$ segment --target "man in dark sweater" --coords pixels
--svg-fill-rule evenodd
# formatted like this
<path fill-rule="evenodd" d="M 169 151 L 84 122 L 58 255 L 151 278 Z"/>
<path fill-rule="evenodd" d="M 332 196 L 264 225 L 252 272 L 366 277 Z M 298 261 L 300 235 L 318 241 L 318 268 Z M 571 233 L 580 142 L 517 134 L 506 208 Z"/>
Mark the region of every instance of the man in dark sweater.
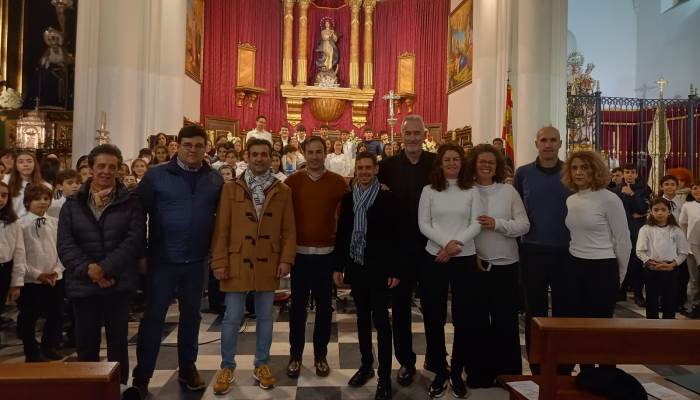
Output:
<path fill-rule="evenodd" d="M 639 178 L 636 167 L 632 164 L 626 164 L 622 168 L 623 181 L 612 190 L 619 196 L 624 206 L 633 247 L 628 266 L 627 273 L 620 288 L 626 300 L 626 290 L 631 289 L 634 294 L 634 302 L 641 307 L 645 307 L 645 299 L 643 293 L 644 284 L 643 279 L 643 264 L 636 255 L 636 244 L 638 235 L 641 228 L 645 223 L 648 212 L 652 192 L 648 185 Z"/>
<path fill-rule="evenodd" d="M 382 154 L 383 148 L 383 143 L 379 140 L 374 140 L 374 134 L 371 128 L 366 128 L 364 134 L 364 139 L 363 143 L 366 145 L 369 152 L 379 156 Z"/>
<path fill-rule="evenodd" d="M 401 129 L 404 146 L 404 151 L 380 162 L 378 178 L 381 183 L 387 186 L 399 200 L 397 204 L 401 215 L 398 230 L 401 236 L 400 250 L 397 255 L 402 270 L 400 284 L 392 291 L 392 326 L 396 358 L 401 365 L 396 381 L 403 386 L 410 385 L 416 372 L 415 364 L 416 356 L 412 349 L 411 312 L 413 293 L 416 288 L 418 270 L 427 240 L 421 233 L 418 226 L 418 205 L 423 188 L 429 183 L 429 178 L 436 155 L 422 150 L 422 145 L 426 135 L 426 130 L 421 115 L 408 115 L 404 119 Z"/>
<path fill-rule="evenodd" d="M 201 320 L 200 307 L 205 275 L 207 271 L 211 240 L 223 179 L 220 174 L 203 162 L 206 148 L 206 133 L 200 126 L 192 125 L 181 129 L 178 136 L 179 149 L 177 155 L 169 163 L 157 166 L 148 171 L 138 186 L 138 194 L 149 218 L 148 245 L 147 302 L 144 316 L 139 327 L 137 349 L 137 365 L 133 372 L 133 384 L 145 395 L 148 390 L 148 384 L 156 365 L 165 317 L 173 296 L 177 292 L 180 315 L 178 333 L 178 379 L 188 390 L 202 390 L 207 386 L 194 365 L 197 358 L 199 326 Z"/>
<path fill-rule="evenodd" d="M 563 163 L 557 156 L 562 143 L 559 131 L 552 126 L 539 129 L 535 142 L 538 152 L 538 157 L 534 162 L 520 167 L 515 173 L 514 184 L 523 199 L 530 223 L 530 231 L 521 239 L 521 260 L 526 312 L 526 346 L 529 350 L 530 326 L 533 317 L 547 316 L 549 307 L 548 292 L 551 287 L 552 305 L 552 316 L 563 316 L 566 311 L 566 286 L 565 267 L 567 260 L 570 235 L 565 223 L 567 211 L 566 200 L 570 193 L 561 181 L 560 174 Z M 538 369 L 538 365 L 530 365 L 534 374 Z"/>

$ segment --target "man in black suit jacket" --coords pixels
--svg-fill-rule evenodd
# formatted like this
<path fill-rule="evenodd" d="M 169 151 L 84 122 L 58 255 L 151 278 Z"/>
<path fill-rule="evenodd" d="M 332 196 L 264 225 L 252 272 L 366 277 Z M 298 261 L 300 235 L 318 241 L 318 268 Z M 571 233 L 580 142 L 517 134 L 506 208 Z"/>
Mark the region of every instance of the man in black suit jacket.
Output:
<path fill-rule="evenodd" d="M 376 176 L 379 168 L 376 155 L 368 152 L 357 154 L 355 169 L 355 181 L 352 192 L 346 194 L 342 199 L 335 246 L 336 269 L 334 276 L 335 283 L 339 286 L 344 282 L 350 283 L 357 311 L 357 329 L 362 362 L 360 369 L 349 381 L 349 386 L 358 387 L 363 385 L 374 375 L 371 333 L 372 320 L 377 331 L 378 341 L 378 381 L 375 399 L 382 400 L 391 398 L 392 333 L 388 310 L 391 296 L 391 290 L 399 284 L 396 257 L 399 251 L 399 243 L 396 230 L 398 219 L 396 208 L 398 200 L 390 191 L 383 190 Z"/>

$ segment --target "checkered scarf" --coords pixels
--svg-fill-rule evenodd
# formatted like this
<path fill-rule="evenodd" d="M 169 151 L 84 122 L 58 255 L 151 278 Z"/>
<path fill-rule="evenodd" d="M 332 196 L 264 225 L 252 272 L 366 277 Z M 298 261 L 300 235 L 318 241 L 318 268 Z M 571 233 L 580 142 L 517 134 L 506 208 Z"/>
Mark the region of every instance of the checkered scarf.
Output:
<path fill-rule="evenodd" d="M 367 211 L 372 205 L 376 198 L 380 189 L 380 184 L 376 177 L 370 187 L 363 191 L 361 185 L 358 183 L 355 184 L 353 190 L 353 200 L 354 222 L 350 248 L 350 256 L 358 265 L 364 265 L 364 252 L 366 245 L 367 217 L 366 215 Z"/>
<path fill-rule="evenodd" d="M 255 176 L 250 169 L 245 169 L 244 178 L 248 186 L 251 191 L 253 203 L 256 209 L 256 212 L 259 218 L 265 199 L 265 193 L 270 186 L 277 180 L 269 169 L 264 175 L 259 176 Z"/>

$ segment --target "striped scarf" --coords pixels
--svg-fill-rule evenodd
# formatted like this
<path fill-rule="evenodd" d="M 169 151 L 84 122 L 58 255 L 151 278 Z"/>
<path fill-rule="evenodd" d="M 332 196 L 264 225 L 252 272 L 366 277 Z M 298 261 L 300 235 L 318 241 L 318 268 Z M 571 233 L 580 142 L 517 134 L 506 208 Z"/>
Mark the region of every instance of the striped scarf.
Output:
<path fill-rule="evenodd" d="M 269 169 L 265 174 L 259 176 L 255 176 L 250 169 L 246 169 L 244 176 L 246 183 L 251 191 L 253 203 L 256 209 L 256 212 L 259 219 L 265 199 L 265 193 L 270 186 L 274 183 L 276 179 Z"/>
<path fill-rule="evenodd" d="M 353 201 L 354 221 L 350 247 L 350 257 L 359 265 L 364 265 L 364 253 L 366 245 L 367 219 L 367 211 L 373 204 L 380 190 L 380 182 L 375 178 L 369 188 L 363 191 L 360 184 L 356 183 L 353 189 Z"/>

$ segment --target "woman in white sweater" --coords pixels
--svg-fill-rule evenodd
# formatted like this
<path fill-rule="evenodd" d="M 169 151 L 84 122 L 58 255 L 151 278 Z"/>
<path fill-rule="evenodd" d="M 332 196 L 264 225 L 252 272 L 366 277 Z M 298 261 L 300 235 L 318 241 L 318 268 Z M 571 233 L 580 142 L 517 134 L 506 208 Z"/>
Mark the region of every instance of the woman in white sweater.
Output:
<path fill-rule="evenodd" d="M 530 224 L 522 199 L 512 185 L 503 183 L 506 178 L 506 163 L 502 153 L 489 144 L 481 144 L 472 149 L 468 157 L 467 168 L 474 172 L 483 212 L 478 218 L 482 232 L 475 238 L 478 272 L 475 276 L 475 290 L 470 293 L 472 307 L 470 315 L 471 330 L 482 335 L 469 342 L 475 345 L 470 353 L 475 355 L 474 360 L 467 359 L 467 384 L 471 387 L 485 387 L 493 385 L 496 377 L 501 374 L 522 375 L 521 351 L 519 337 L 518 313 L 519 295 L 519 258 L 517 238 L 529 232 Z"/>
<path fill-rule="evenodd" d="M 482 213 L 478 191 L 473 186 L 473 173 L 466 170 L 463 149 L 457 145 L 445 144 L 439 148 L 431 177 L 431 185 L 425 186 L 419 200 L 418 219 L 420 231 L 427 238 L 426 257 L 420 274 L 421 300 L 426 336 L 427 351 L 426 364 L 428 369 L 437 373 L 429 389 L 429 396 L 441 397 L 447 388 L 448 378 L 456 397 L 467 396 L 467 389 L 461 377 L 465 364 L 466 348 L 471 321 L 467 312 L 469 285 L 476 271 L 476 261 L 474 239 L 482 229 L 477 219 Z M 454 338 L 451 365 L 452 374 L 448 374 L 446 355 L 444 328 L 446 317 L 448 286 L 452 291 L 452 313 L 454 329 Z"/>
<path fill-rule="evenodd" d="M 354 160 L 349 155 L 343 154 L 343 144 L 340 140 L 336 140 L 333 144 L 333 151 L 326 156 L 325 165 L 326 169 L 336 173 L 343 177 L 352 177 L 354 169 Z"/>
<path fill-rule="evenodd" d="M 573 317 L 585 317 L 612 318 L 616 301 L 616 294 L 625 275 L 632 248 L 629 231 L 624 209 L 620 198 L 605 188 L 609 181 L 609 172 L 599 154 L 588 151 L 581 151 L 570 154 L 562 171 L 562 181 L 573 193 L 567 200 L 568 211 L 565 222 L 570 232 L 569 259 L 567 275 L 569 279 L 567 314 Z"/>

